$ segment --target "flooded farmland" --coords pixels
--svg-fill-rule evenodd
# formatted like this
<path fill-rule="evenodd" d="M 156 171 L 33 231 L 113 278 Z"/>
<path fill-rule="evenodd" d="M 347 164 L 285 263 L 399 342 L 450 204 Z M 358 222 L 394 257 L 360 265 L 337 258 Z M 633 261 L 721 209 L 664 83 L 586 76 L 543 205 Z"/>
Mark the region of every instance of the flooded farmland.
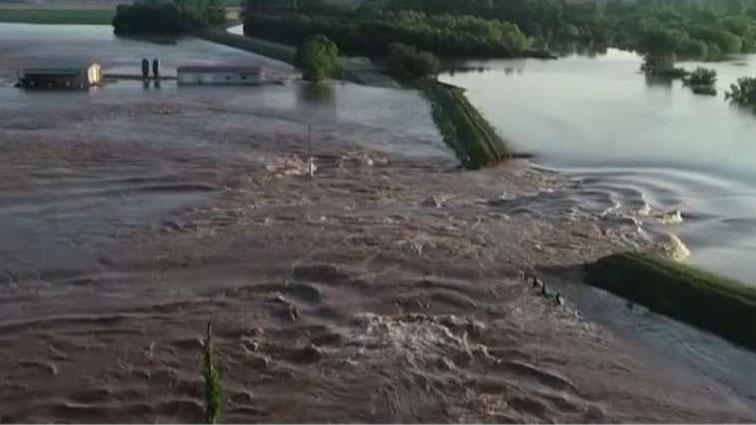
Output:
<path fill-rule="evenodd" d="M 330 422 L 753 421 L 756 408 L 747 393 L 586 317 L 571 300 L 560 308 L 554 294 L 579 278 L 581 264 L 608 252 L 647 243 L 631 225 L 605 221 L 584 211 L 566 215 L 548 196 L 574 189 L 556 175 L 539 172 L 521 162 L 474 173 L 462 172 L 433 125 L 428 104 L 415 92 L 333 83 L 318 91 L 299 83 L 254 88 L 149 86 L 124 80 L 86 92 L 25 92 L 11 87 L 17 71 L 25 66 L 67 59 L 101 61 L 105 74 L 135 72 L 141 57 L 160 57 L 167 73 L 184 63 L 228 63 L 266 66 L 282 74 L 295 74 L 288 66 L 246 53 L 189 38 L 168 46 L 114 38 L 107 27 L 0 25 L 0 256 L 0 421 L 196 422 L 202 420 L 201 337 L 208 321 L 215 329 L 225 395 L 224 422 Z M 524 277 L 531 272 L 541 274 L 549 287 L 544 297 Z M 307 177 L 307 156 L 314 157 L 315 175 Z"/>

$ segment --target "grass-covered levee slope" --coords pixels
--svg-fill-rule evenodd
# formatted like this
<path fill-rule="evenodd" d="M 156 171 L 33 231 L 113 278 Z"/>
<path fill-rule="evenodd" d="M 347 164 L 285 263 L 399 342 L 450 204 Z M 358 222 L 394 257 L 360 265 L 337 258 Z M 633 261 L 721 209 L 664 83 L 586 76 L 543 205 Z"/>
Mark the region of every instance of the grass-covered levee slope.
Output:
<path fill-rule="evenodd" d="M 500 138 L 482 115 L 470 104 L 461 88 L 435 81 L 423 81 L 416 84 L 431 101 L 433 118 L 440 130 L 446 144 L 453 149 L 465 167 L 469 169 L 474 169 L 497 164 L 509 157 L 510 153 L 504 141 Z"/>
<path fill-rule="evenodd" d="M 756 350 L 756 287 L 706 272 L 687 265 L 677 263 L 648 254 L 636 253 L 621 253 L 602 258 L 586 267 L 586 279 L 588 283 L 645 306 L 653 311 L 661 313 L 709 331 L 752 350 Z"/>

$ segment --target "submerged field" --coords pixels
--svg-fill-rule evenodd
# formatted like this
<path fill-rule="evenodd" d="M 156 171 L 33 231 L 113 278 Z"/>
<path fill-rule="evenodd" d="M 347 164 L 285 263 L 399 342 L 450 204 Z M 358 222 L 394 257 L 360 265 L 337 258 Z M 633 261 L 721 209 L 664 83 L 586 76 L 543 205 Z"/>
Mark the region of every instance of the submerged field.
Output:
<path fill-rule="evenodd" d="M 87 25 L 104 24 L 102 25 L 110 24 L 115 13 L 115 8 L 86 8 L 78 9 L 66 8 L 54 9 L 34 7 L 28 8 L 12 7 L 0 4 L 0 22 L 13 23 L 59 24 L 83 24 Z"/>

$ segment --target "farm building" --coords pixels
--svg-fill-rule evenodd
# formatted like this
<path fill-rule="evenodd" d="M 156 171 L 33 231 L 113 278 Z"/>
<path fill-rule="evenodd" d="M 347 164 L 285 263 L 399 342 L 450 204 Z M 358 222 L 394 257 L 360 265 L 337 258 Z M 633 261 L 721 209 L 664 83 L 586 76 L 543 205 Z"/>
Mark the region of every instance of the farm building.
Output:
<path fill-rule="evenodd" d="M 193 84 L 224 85 L 257 85 L 262 83 L 264 75 L 263 71 L 260 67 L 244 66 L 182 66 L 177 69 L 177 80 L 179 84 Z"/>
<path fill-rule="evenodd" d="M 19 82 L 19 86 L 26 88 L 57 88 L 82 89 L 102 83 L 102 77 L 101 66 L 96 63 L 86 63 L 82 64 L 73 64 L 28 68 L 23 70 L 23 75 Z"/>

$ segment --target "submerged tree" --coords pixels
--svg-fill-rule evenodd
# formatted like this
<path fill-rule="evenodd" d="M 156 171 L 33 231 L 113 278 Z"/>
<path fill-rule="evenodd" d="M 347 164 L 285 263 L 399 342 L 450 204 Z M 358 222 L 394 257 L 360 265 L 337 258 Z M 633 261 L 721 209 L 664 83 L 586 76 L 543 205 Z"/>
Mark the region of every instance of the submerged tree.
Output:
<path fill-rule="evenodd" d="M 743 105 L 752 105 L 756 106 L 756 77 L 745 77 L 738 79 L 737 83 L 730 86 L 730 90 L 724 96 L 732 102 Z"/>
<path fill-rule="evenodd" d="M 698 67 L 684 79 L 684 83 L 692 89 L 694 93 L 699 94 L 712 95 L 716 95 L 717 91 L 714 87 L 717 79 L 717 70 Z"/>
<path fill-rule="evenodd" d="M 298 50 L 296 55 L 295 62 L 296 66 L 302 72 L 304 80 L 317 83 L 329 77 L 334 75 L 338 68 L 338 48 L 335 43 L 323 35 L 313 35 L 306 40 Z"/>
<path fill-rule="evenodd" d="M 652 77 L 673 79 L 686 77 L 687 73 L 683 68 L 675 67 L 675 59 L 674 55 L 647 54 L 644 59 L 641 69 L 647 76 Z"/>

